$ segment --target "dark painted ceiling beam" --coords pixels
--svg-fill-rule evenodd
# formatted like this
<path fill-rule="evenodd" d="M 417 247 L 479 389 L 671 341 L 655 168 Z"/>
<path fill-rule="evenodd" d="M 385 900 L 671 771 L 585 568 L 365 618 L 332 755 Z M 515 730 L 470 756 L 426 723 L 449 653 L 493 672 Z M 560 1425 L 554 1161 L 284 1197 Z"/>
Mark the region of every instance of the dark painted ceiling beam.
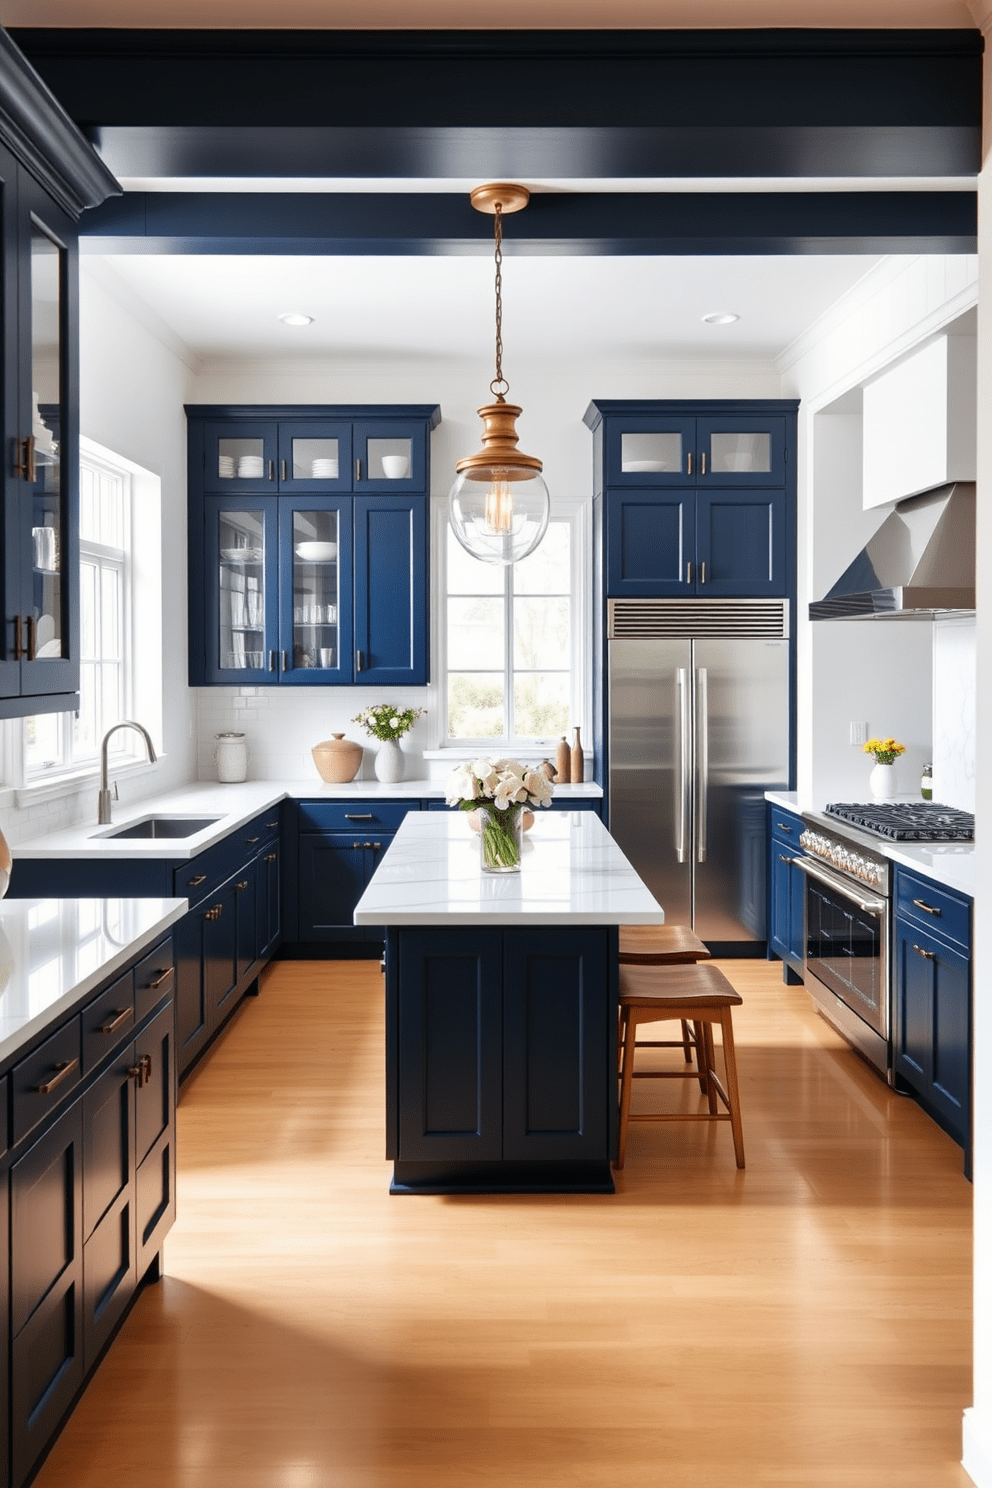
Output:
<path fill-rule="evenodd" d="M 976 31 L 558 32 L 210 32 L 17 30 L 12 35 L 76 122 L 101 143 L 107 162 L 118 174 L 469 176 L 777 176 L 972 175 L 980 162 L 982 38 Z"/>
<path fill-rule="evenodd" d="M 785 192 L 781 193 L 535 194 L 525 213 L 506 222 L 505 249 L 510 255 L 628 255 L 976 252 L 977 205 L 973 192 Z M 106 253 L 192 253 L 436 255 L 492 252 L 492 222 L 474 211 L 462 194 L 162 193 L 129 193 L 84 215 L 82 251 Z"/>

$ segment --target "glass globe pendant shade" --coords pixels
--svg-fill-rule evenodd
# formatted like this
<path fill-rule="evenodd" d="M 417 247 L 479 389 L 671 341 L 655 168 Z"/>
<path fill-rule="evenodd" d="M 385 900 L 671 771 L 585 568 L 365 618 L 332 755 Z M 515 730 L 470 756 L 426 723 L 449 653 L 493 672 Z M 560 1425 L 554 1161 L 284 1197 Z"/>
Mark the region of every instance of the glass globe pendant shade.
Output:
<path fill-rule="evenodd" d="M 499 401 L 478 410 L 485 424 L 482 450 L 458 462 L 455 481 L 449 496 L 449 521 L 455 536 L 468 553 L 481 561 L 508 566 L 527 556 L 539 545 L 546 531 L 550 513 L 550 497 L 542 473 L 541 461 L 518 450 L 515 422 L 522 409 Z"/>

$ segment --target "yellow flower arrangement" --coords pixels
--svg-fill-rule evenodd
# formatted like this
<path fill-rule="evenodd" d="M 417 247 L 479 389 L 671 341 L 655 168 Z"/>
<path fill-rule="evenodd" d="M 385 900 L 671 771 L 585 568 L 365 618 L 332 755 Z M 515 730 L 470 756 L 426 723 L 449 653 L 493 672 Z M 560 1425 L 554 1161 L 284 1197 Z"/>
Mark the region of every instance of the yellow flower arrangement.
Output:
<path fill-rule="evenodd" d="M 905 753 L 905 746 L 892 737 L 885 739 L 869 739 L 863 746 L 864 752 L 873 755 L 878 764 L 892 765 L 897 757 Z"/>

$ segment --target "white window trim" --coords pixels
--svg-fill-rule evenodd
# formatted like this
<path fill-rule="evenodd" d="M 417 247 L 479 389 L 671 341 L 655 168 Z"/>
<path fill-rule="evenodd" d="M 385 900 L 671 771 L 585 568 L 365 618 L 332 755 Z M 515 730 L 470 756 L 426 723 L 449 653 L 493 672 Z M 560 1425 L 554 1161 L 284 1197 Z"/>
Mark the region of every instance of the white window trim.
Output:
<path fill-rule="evenodd" d="M 424 759 L 453 759 L 475 757 L 482 751 L 510 754 L 526 759 L 540 760 L 556 749 L 560 735 L 540 739 L 506 739 L 454 740 L 447 738 L 447 650 L 446 639 L 448 498 L 433 499 L 431 546 L 434 575 L 432 606 L 432 675 L 435 679 L 436 700 L 434 714 L 437 721 L 437 747 L 424 751 Z M 591 654 L 589 648 L 592 631 L 592 513 L 590 500 L 579 496 L 554 498 L 551 518 L 567 518 L 572 524 L 571 565 L 572 618 L 571 631 L 571 679 L 570 728 L 578 722 L 583 734 L 583 747 L 587 765 L 593 761 L 592 751 L 584 743 L 592 737 Z"/>

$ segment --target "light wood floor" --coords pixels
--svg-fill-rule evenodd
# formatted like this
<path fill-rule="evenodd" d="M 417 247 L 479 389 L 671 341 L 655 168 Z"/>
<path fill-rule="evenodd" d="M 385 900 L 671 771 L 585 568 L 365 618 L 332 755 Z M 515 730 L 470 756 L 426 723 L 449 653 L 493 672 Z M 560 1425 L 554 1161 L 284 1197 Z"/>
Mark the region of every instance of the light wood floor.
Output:
<path fill-rule="evenodd" d="M 961 1175 L 961 1152 L 910 1102 L 890 1093 L 811 1011 L 803 988 L 784 988 L 777 963 L 721 963 L 746 1000 L 735 1013 L 748 1169 L 735 1170 L 729 1126 L 635 1125 L 616 1197 L 389 1197 L 382 1151 L 381 992 L 376 963 L 278 964 L 183 1097 L 179 1126 L 179 1221 L 166 1246 L 166 1280 L 144 1293 L 36 1482 L 47 1488 L 459 1488 L 473 1484 L 670 1488 L 965 1488 L 970 1482 L 959 1465 L 962 1408 L 971 1402 L 970 1188 Z M 642 1082 L 635 1099 L 693 1099 L 687 1082 Z"/>

